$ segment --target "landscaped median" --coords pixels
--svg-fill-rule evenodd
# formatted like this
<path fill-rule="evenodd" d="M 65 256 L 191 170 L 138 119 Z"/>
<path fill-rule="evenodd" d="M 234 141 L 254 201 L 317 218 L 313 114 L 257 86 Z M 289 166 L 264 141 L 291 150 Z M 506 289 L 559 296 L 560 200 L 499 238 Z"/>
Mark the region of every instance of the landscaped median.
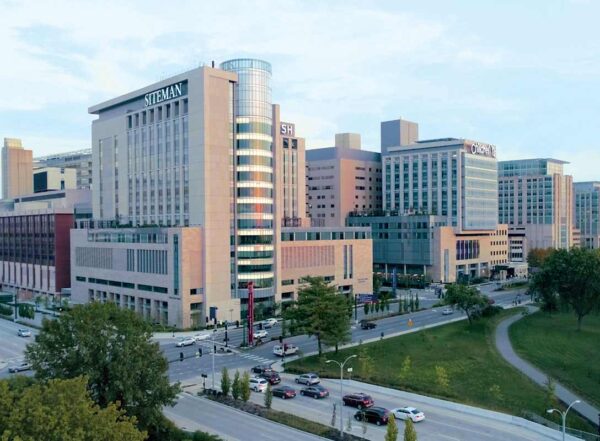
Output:
<path fill-rule="evenodd" d="M 494 344 L 494 330 L 498 322 L 514 313 L 522 313 L 522 308 L 502 312 L 496 316 L 475 321 L 472 325 L 463 321 L 341 350 L 337 354 L 330 352 L 322 357 L 312 356 L 285 363 L 286 372 L 315 372 L 324 377 L 339 378 L 339 369 L 333 363 L 326 364 L 327 359 L 343 360 L 354 353 L 359 356 L 352 364 L 352 379 L 408 391 L 521 416 L 525 410 L 545 416 L 549 404 L 548 394 L 503 360 L 496 350 Z M 591 428 L 585 421 L 573 419 L 573 426 L 590 432 Z"/>
<path fill-rule="evenodd" d="M 542 312 L 537 312 L 526 317 L 512 325 L 509 329 L 509 335 L 515 351 L 522 357 L 545 373 L 598 407 L 600 402 L 600 314 L 590 314 L 584 318 L 581 331 L 577 331 L 577 320 L 574 312 L 549 314 Z"/>

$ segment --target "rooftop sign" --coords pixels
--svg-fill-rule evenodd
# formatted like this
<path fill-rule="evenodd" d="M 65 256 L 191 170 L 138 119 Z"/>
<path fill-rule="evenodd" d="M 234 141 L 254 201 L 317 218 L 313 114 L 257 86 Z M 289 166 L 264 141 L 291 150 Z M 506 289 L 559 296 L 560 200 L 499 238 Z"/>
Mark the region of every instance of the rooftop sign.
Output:
<path fill-rule="evenodd" d="M 187 92 L 187 83 L 183 82 L 179 82 L 148 93 L 144 95 L 145 105 L 146 107 L 150 106 L 185 95 Z"/>
<path fill-rule="evenodd" d="M 280 134 L 286 136 L 294 137 L 295 135 L 295 125 L 291 123 L 281 122 L 280 125 Z"/>
<path fill-rule="evenodd" d="M 467 146 L 466 144 L 466 149 L 469 153 L 494 158 L 496 158 L 496 147 L 493 145 L 481 143 L 473 143 Z"/>

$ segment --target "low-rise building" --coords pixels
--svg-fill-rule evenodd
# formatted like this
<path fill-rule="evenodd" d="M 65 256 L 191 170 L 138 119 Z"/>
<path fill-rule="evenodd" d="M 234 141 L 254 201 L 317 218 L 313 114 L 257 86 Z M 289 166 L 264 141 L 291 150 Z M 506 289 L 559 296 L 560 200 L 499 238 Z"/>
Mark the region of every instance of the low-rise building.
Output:
<path fill-rule="evenodd" d="M 74 189 L 78 188 L 77 185 L 77 171 L 73 169 L 54 167 L 44 167 L 33 170 L 33 189 L 34 193 L 44 192 L 57 190 Z"/>

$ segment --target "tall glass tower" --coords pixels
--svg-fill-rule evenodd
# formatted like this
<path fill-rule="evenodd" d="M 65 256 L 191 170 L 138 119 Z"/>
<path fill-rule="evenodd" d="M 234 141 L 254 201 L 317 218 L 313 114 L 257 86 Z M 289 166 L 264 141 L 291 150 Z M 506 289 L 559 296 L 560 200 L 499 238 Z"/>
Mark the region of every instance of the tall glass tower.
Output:
<path fill-rule="evenodd" d="M 239 78 L 234 91 L 234 162 L 233 166 L 234 184 L 234 224 L 232 230 L 232 285 L 234 296 L 245 297 L 248 282 L 253 281 L 256 300 L 274 297 L 274 187 L 273 164 L 274 159 L 272 130 L 271 65 L 265 61 L 254 59 L 236 59 L 223 62 L 220 66 L 222 70 L 236 72 Z"/>

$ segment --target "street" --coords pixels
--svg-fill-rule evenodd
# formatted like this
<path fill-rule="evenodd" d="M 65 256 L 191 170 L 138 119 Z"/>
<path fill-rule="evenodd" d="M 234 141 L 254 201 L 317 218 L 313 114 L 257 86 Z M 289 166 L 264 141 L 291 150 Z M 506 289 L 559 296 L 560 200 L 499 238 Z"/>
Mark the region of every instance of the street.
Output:
<path fill-rule="evenodd" d="M 23 325 L 6 320 L 0 319 L 0 342 L 3 342 L 0 345 L 0 378 L 5 378 L 10 375 L 8 372 L 8 367 L 18 364 L 23 360 L 26 345 L 34 339 L 38 331 Z M 32 332 L 32 337 L 19 337 L 17 334 L 18 329 L 28 329 Z"/>

